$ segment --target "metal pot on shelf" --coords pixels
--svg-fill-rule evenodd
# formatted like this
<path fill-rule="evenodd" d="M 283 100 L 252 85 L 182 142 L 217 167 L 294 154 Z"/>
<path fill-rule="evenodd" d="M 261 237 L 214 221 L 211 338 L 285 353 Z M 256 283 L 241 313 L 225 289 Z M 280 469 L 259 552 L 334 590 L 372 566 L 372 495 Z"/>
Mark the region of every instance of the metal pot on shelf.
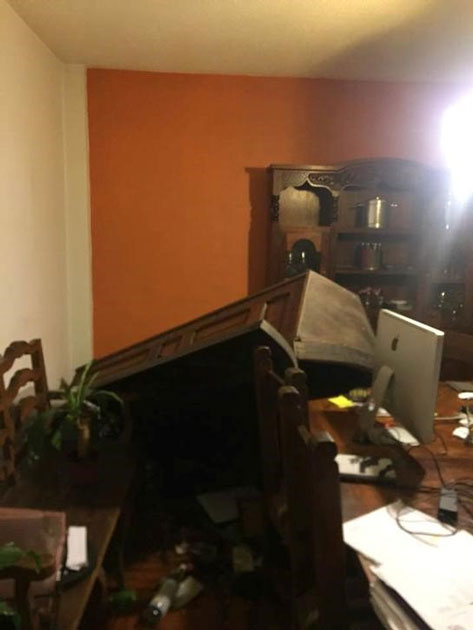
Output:
<path fill-rule="evenodd" d="M 357 249 L 357 261 L 359 269 L 372 271 L 380 269 L 382 266 L 382 247 L 381 243 L 371 242 L 361 242 Z"/>
<path fill-rule="evenodd" d="M 367 228 L 382 229 L 387 227 L 389 205 L 386 199 L 383 199 L 377 196 L 376 198 L 370 199 L 363 203 L 360 203 L 355 206 L 357 212 L 356 221 L 358 227 Z"/>

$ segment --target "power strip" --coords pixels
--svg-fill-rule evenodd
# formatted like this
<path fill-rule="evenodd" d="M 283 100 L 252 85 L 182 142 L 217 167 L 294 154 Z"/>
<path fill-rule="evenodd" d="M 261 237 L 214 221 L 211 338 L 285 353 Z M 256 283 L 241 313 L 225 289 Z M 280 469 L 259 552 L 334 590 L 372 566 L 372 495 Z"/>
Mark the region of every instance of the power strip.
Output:
<path fill-rule="evenodd" d="M 445 488 L 441 488 L 438 511 L 437 517 L 440 521 L 451 525 L 455 525 L 458 517 L 457 500 L 457 492 L 453 489 Z"/>

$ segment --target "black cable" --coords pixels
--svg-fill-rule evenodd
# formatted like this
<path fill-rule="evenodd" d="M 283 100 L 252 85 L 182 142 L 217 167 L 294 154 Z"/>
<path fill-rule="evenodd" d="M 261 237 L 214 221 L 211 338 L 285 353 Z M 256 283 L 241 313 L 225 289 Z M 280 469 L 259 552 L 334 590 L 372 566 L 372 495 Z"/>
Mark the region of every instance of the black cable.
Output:
<path fill-rule="evenodd" d="M 468 515 L 469 520 L 473 522 L 473 509 L 468 506 L 467 501 L 473 501 L 473 477 L 462 477 L 452 482 L 447 483 L 443 476 L 436 454 L 425 445 L 419 444 L 407 449 L 407 453 L 417 448 L 423 449 L 429 453 L 435 466 L 440 481 L 441 487 L 437 488 L 430 486 L 420 486 L 414 490 L 421 493 L 440 493 L 442 488 L 448 489 L 452 489 L 456 491 L 459 504 Z M 420 531 L 414 531 L 410 530 L 404 526 L 401 519 L 402 506 L 396 515 L 396 524 L 405 532 L 415 536 L 433 536 L 448 537 L 454 535 L 459 529 L 455 526 L 449 526 L 444 523 L 442 524 L 445 529 L 451 528 L 448 533 L 442 534 Z M 439 455 L 448 455 L 448 450 L 444 439 L 439 433 L 435 432 L 436 437 L 441 441 L 444 447 L 444 452 Z M 407 504 L 402 507 L 410 507 L 415 508 Z"/>
<path fill-rule="evenodd" d="M 448 450 L 446 442 L 443 436 L 435 430 L 434 431 L 435 437 L 441 441 L 444 451 L 441 453 L 438 454 L 441 456 L 449 455 L 448 454 Z"/>
<path fill-rule="evenodd" d="M 439 478 L 442 487 L 446 487 L 446 484 L 440 469 L 440 466 L 437 460 L 436 455 L 426 446 L 421 444 L 417 444 L 419 445 L 411 446 L 407 451 L 409 454 L 411 450 L 420 448 L 426 450 L 430 455 L 431 456 L 436 468 Z"/>
<path fill-rule="evenodd" d="M 459 477 L 455 482 L 455 483 L 468 485 L 472 487 L 473 489 L 473 478 L 471 477 Z"/>
<path fill-rule="evenodd" d="M 411 535 L 416 536 L 426 536 L 445 537 L 449 537 L 455 535 L 458 531 L 456 527 L 448 525 L 444 523 L 440 524 L 448 531 L 445 533 L 432 532 L 422 531 L 415 531 L 411 530 L 404 526 L 401 520 L 401 515 L 402 509 L 413 507 L 408 505 L 404 505 L 397 511 L 396 516 L 396 522 L 399 528 L 405 532 Z M 425 522 L 429 522 L 426 518 Z"/>
<path fill-rule="evenodd" d="M 464 501 L 459 497 L 458 498 L 458 503 L 462 506 L 463 510 L 465 510 L 469 516 L 471 521 L 473 522 L 473 510 L 469 510 L 471 509 L 465 505 Z"/>

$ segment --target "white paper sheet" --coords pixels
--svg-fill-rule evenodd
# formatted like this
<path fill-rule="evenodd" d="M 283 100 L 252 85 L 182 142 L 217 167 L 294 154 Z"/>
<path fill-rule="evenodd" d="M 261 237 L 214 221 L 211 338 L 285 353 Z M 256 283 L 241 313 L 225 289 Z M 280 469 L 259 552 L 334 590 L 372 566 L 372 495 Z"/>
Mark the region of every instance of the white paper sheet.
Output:
<path fill-rule="evenodd" d="M 373 568 L 373 572 L 396 591 L 419 615 L 433 630 L 471 630 L 473 626 L 473 577 L 471 569 L 473 557 L 468 554 L 461 553 L 450 557 L 437 549 L 431 550 L 430 554 L 424 548 L 421 553 L 414 558 L 410 567 L 403 563 L 390 562 Z"/>
<path fill-rule="evenodd" d="M 347 522 L 343 526 L 344 540 L 349 545 L 378 565 L 393 559 L 397 559 L 401 555 L 407 559 L 417 552 L 418 548 L 424 546 L 431 548 L 443 543 L 447 539 L 440 536 L 450 533 L 451 529 L 433 518 L 421 512 L 405 506 L 400 502 L 396 502 L 367 514 Z M 413 532 L 421 531 L 439 535 L 437 536 L 415 536 L 401 529 L 397 522 L 397 516 L 403 527 Z"/>
<path fill-rule="evenodd" d="M 415 623 L 401 607 L 391 596 L 383 585 L 377 578 L 370 588 L 372 601 L 381 617 L 384 625 L 390 630 L 419 630 L 419 626 Z"/>
<path fill-rule="evenodd" d="M 464 426 L 460 427 L 458 427 L 453 430 L 452 435 L 461 439 L 466 439 L 468 436 L 469 432 L 469 428 Z"/>
<path fill-rule="evenodd" d="M 388 427 L 387 432 L 399 442 L 406 445 L 411 446 L 415 446 L 419 445 L 419 441 L 406 429 L 398 426 Z"/>
<path fill-rule="evenodd" d="M 67 547 L 67 552 L 66 567 L 70 570 L 78 571 L 87 565 L 88 561 L 87 554 L 87 528 L 84 526 L 68 526 Z"/>
<path fill-rule="evenodd" d="M 238 520 L 239 515 L 238 510 L 238 498 L 253 497 L 259 496 L 258 491 L 252 487 L 236 487 L 222 491 L 199 494 L 196 498 L 213 522 L 217 524 L 223 524 Z"/>
<path fill-rule="evenodd" d="M 464 531 L 445 537 L 449 530 L 435 519 L 410 508 L 399 511 L 401 506 L 396 503 L 344 524 L 344 536 L 347 543 L 374 561 L 371 571 L 401 596 L 433 630 L 473 630 L 473 536 Z M 401 524 L 412 531 L 434 532 L 435 536 L 414 535 L 403 531 L 396 522 L 395 514 L 400 514 Z M 382 608 L 382 592 L 379 588 L 375 600 L 387 618 L 386 608 Z"/>

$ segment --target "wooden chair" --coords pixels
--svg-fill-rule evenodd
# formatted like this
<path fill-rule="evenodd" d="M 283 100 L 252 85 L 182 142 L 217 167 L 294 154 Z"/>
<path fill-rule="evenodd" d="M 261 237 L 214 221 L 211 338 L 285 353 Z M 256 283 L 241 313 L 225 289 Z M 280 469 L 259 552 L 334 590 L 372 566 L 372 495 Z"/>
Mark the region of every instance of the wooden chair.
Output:
<path fill-rule="evenodd" d="M 455 331 L 445 331 L 441 370 L 441 380 L 471 380 L 473 377 L 473 335 Z"/>
<path fill-rule="evenodd" d="M 260 441 L 260 450 L 262 481 L 265 507 L 270 521 L 278 533 L 282 535 L 284 530 L 284 521 L 287 507 L 283 482 L 283 470 L 278 401 L 278 390 L 284 383 L 283 379 L 274 371 L 270 348 L 263 346 L 255 349 L 254 356 L 254 370 L 255 390 L 258 414 Z"/>
<path fill-rule="evenodd" d="M 24 425 L 32 413 L 46 411 L 49 406 L 47 381 L 41 339 L 35 339 L 29 342 L 23 341 L 16 341 L 11 343 L 0 358 L 0 446 L 3 456 L 0 466 L 0 482 L 6 482 L 11 485 L 15 482 L 17 460 L 24 448 Z M 12 376 L 7 380 L 7 375 L 12 369 L 16 361 L 27 358 L 31 367 L 23 367 L 14 371 Z M 23 396 L 22 389 L 28 386 L 29 391 Z"/>
<path fill-rule="evenodd" d="M 50 596 L 56 591 L 56 577 L 58 569 L 61 565 L 66 535 L 66 521 L 65 514 L 61 512 L 4 507 L 0 507 L 0 546 L 13 541 L 24 552 L 34 551 L 37 558 L 28 553 L 19 558 L 16 563 L 0 570 L 0 600 L 12 601 L 20 616 L 22 629 L 28 630 L 37 627 L 41 613 L 46 618 L 54 617 L 54 605 L 58 599 Z M 40 565 L 35 564 L 38 558 Z"/>
<path fill-rule="evenodd" d="M 22 627 L 26 630 L 37 627 L 37 619 L 33 611 L 32 600 L 33 594 L 42 597 L 55 594 L 55 575 L 61 563 L 65 540 L 65 515 L 61 513 L 44 513 L 40 511 L 5 508 L 0 508 L 0 539 L 4 542 L 10 540 L 26 550 L 39 551 L 41 563 L 39 571 L 30 558 L 25 558 L 13 566 L 0 570 L 0 592 L 8 591 L 3 580 L 14 579 L 14 591 L 11 596 L 20 615 Z M 17 341 L 11 343 L 0 357 L 0 445 L 3 458 L 0 464 L 0 481 L 10 486 L 16 484 L 18 472 L 17 465 L 25 448 L 25 426 L 28 419 L 34 413 L 46 411 L 49 407 L 47 381 L 41 339 L 36 339 L 29 342 Z M 45 518 L 63 525 L 57 527 L 57 539 L 50 550 L 35 549 L 35 533 L 42 539 L 42 527 Z M 21 362 L 23 366 L 15 370 L 16 362 Z M 25 359 L 29 366 L 24 366 Z"/>
<path fill-rule="evenodd" d="M 13 580 L 14 584 L 14 602 L 20 618 L 21 628 L 24 630 L 32 630 L 37 627 L 34 619 L 30 602 L 30 587 L 33 582 L 41 581 L 54 575 L 56 570 L 56 563 L 54 557 L 49 554 L 39 554 L 40 569 L 38 569 L 31 558 L 24 559 L 17 564 L 7 568 L 0 569 L 0 580 Z"/>
<path fill-rule="evenodd" d="M 347 606 L 345 591 L 345 549 L 343 539 L 339 477 L 335 457 L 337 453 L 336 445 L 327 432 L 311 433 L 308 426 L 307 399 L 293 386 L 284 385 L 279 390 L 279 406 L 282 429 L 284 473 L 287 502 L 288 545 L 291 568 L 291 580 L 294 627 L 300 629 L 312 627 L 335 630 L 348 628 Z"/>
<path fill-rule="evenodd" d="M 316 628 L 346 628 L 345 571 L 345 551 L 342 534 L 340 491 L 337 466 L 335 462 L 336 446 L 328 434 L 311 435 L 309 427 L 308 392 L 305 373 L 296 367 L 287 369 L 283 379 L 274 370 L 269 347 L 259 347 L 254 352 L 255 382 L 260 431 L 263 489 L 268 518 L 288 550 L 290 587 L 293 627 L 299 629 L 307 628 L 317 620 Z"/>

